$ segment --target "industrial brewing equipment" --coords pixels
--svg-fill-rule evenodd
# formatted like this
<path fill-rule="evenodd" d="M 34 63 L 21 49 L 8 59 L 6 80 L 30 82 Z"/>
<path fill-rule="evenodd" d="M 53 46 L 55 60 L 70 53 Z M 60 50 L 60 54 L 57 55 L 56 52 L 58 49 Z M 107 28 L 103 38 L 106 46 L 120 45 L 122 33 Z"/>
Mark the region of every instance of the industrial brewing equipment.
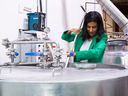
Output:
<path fill-rule="evenodd" d="M 65 63 L 61 62 L 62 54 L 63 56 L 63 51 L 57 43 L 53 41 L 52 42 L 48 36 L 49 29 L 44 29 L 42 32 L 38 30 L 35 31 L 31 30 L 23 31 L 25 30 L 19 30 L 19 35 L 16 41 L 9 41 L 8 39 L 4 39 L 2 43 L 8 50 L 7 55 L 10 57 L 11 61 L 5 64 L 0 65 L 0 96 L 128 96 L 128 72 L 127 68 L 128 68 L 125 64 L 111 64 L 81 63 L 74 63 L 73 66 L 68 67 L 64 67 Z M 127 38 L 128 26 L 127 19 L 123 16 L 122 15 L 109 0 L 97 0 L 103 8 L 109 14 L 114 18 L 114 19 L 123 29 L 126 36 Z M 126 41 L 116 41 L 112 42 L 108 42 L 108 50 L 112 49 L 116 48 L 113 45 L 117 43 L 118 42 L 123 42 L 119 44 L 126 44 Z M 122 47 L 116 47 L 118 49 L 119 49 L 124 46 L 120 46 Z M 46 25 L 45 28 L 47 28 Z"/>

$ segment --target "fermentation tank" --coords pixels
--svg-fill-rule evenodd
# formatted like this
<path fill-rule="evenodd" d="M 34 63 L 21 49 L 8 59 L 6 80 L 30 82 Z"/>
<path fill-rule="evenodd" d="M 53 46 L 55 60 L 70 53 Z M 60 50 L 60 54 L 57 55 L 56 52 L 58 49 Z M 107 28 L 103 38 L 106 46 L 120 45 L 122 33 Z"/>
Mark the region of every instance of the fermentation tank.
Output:
<path fill-rule="evenodd" d="M 43 69 L 39 67 L 35 66 L 1 66 L 0 69 L 0 96 L 127 96 L 128 94 L 128 90 L 127 92 L 128 86 L 128 70 L 123 67 L 123 66 L 99 64 L 76 64 L 77 66 L 75 67 L 67 68 Z"/>
<path fill-rule="evenodd" d="M 104 64 L 121 64 L 126 66 L 127 68 L 128 64 L 127 61 L 128 63 L 128 49 L 127 45 L 128 47 L 127 42 L 126 40 L 119 39 L 117 40 L 110 40 L 108 41 L 106 49 L 104 55 L 104 61 L 103 59 Z"/>

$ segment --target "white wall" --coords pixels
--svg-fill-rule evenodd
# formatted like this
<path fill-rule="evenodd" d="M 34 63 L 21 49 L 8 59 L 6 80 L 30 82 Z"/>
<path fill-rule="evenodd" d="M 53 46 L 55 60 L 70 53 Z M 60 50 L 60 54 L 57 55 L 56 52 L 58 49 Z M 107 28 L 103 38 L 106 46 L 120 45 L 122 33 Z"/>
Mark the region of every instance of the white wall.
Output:
<path fill-rule="evenodd" d="M 61 35 L 63 31 L 69 28 L 75 27 L 79 28 L 79 26 L 83 17 L 84 12 L 83 11 L 80 7 L 82 4 L 84 7 L 85 1 L 87 1 L 92 2 L 96 0 L 47 0 L 47 10 L 46 9 L 45 3 L 46 0 L 42 0 L 43 10 L 45 12 L 47 12 L 47 26 L 50 27 L 51 31 L 49 34 L 49 37 L 59 43 L 61 47 L 65 50 L 67 50 L 67 43 L 62 40 L 61 39 Z M 16 39 L 18 34 L 18 29 L 22 29 L 24 26 L 23 27 L 24 21 L 25 16 L 26 18 L 26 14 L 27 12 L 23 10 L 25 9 L 29 9 L 29 11 L 33 12 L 37 10 L 37 0 L 1 0 L 0 3 L 0 13 L 1 11 L 0 20 L 0 51 L 1 49 L 0 56 L 0 64 L 1 64 L 10 60 L 5 54 L 7 50 L 5 48 L 2 44 L 1 46 L 1 42 L 3 38 L 7 38 L 11 41 Z M 66 4 L 65 9 L 64 7 L 64 3 Z M 92 4 L 91 7 L 89 8 L 92 8 Z M 67 18 L 66 16 L 67 13 Z"/>
<path fill-rule="evenodd" d="M 19 30 L 17 30 L 19 22 L 17 21 L 19 20 L 18 15 L 18 4 L 17 0 L 11 0 L 13 1 L 5 0 L 1 0 L 0 3 L 0 14 L 1 12 L 0 19 L 0 63 L 1 63 L 8 60 L 7 56 L 5 55 L 5 51 L 6 51 L 4 46 L 1 45 L 1 42 L 3 38 L 9 38 L 11 40 L 17 37 L 17 31 Z"/>

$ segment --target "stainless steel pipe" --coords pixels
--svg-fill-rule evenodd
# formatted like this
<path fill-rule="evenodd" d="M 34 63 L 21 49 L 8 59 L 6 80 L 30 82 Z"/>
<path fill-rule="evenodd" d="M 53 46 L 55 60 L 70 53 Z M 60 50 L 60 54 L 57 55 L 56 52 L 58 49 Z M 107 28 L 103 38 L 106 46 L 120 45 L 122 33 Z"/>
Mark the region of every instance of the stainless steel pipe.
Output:
<path fill-rule="evenodd" d="M 124 33 L 124 35 L 128 36 L 128 20 L 120 11 L 110 0 L 96 0 L 101 6 L 103 9 L 103 11 L 104 9 L 106 13 L 118 24 L 121 29 L 122 27 L 122 29 Z"/>

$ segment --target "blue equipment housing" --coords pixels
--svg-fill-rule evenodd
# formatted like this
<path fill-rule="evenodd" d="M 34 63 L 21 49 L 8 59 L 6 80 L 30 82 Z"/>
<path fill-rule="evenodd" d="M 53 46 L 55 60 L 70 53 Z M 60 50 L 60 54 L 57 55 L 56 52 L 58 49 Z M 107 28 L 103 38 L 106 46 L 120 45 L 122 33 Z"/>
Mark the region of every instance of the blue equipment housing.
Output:
<path fill-rule="evenodd" d="M 43 31 L 45 27 L 45 13 L 37 12 L 33 12 L 35 13 L 30 13 L 26 14 L 28 15 L 28 30 L 32 30 Z"/>

